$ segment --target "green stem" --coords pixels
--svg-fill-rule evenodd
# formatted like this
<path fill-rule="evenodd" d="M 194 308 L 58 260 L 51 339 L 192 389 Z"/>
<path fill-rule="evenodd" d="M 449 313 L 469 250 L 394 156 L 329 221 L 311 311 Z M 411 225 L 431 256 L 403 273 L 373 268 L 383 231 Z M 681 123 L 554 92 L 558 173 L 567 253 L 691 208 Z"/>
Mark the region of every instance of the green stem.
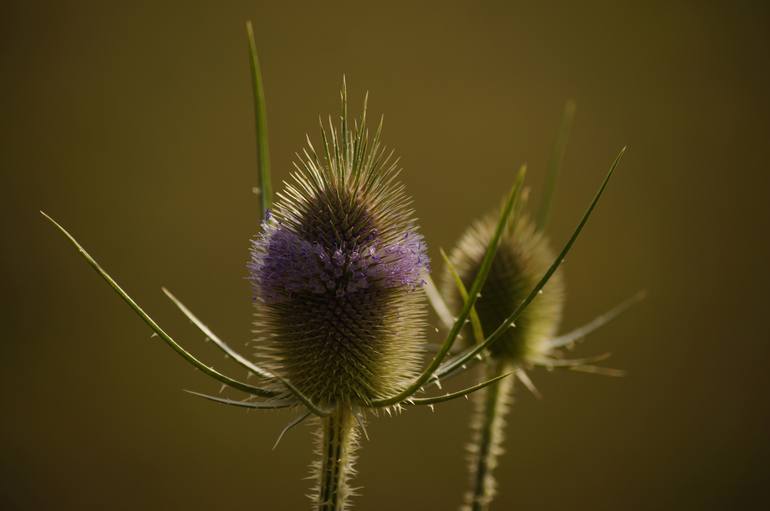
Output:
<path fill-rule="evenodd" d="M 509 377 L 496 382 L 485 389 L 475 394 L 475 404 L 476 408 L 472 421 L 473 438 L 470 447 L 471 454 L 470 463 L 470 477 L 471 491 L 466 494 L 465 511 L 487 511 L 495 494 L 496 486 L 493 471 L 497 464 L 497 458 L 502 452 L 502 444 L 504 437 L 505 416 L 510 406 L 515 378 Z M 510 362 L 503 360 L 491 361 L 487 368 L 488 376 L 495 377 L 512 371 L 514 367 Z"/>
<path fill-rule="evenodd" d="M 355 420 L 348 404 L 339 404 L 331 414 L 321 419 L 322 423 L 322 434 L 320 447 L 321 461 L 320 468 L 317 507 L 317 511 L 339 511 L 346 508 L 346 501 L 350 493 L 348 485 L 348 478 L 353 473 L 354 452 L 357 445 L 355 425 Z"/>

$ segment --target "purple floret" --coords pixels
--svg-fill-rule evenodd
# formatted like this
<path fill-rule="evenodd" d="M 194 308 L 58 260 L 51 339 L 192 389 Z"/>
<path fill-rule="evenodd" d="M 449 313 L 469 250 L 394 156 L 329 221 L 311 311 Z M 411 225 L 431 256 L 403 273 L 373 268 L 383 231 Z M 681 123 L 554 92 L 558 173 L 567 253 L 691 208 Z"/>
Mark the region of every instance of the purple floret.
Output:
<path fill-rule="evenodd" d="M 317 242 L 310 242 L 302 238 L 287 227 L 276 222 L 267 222 L 263 227 L 263 233 L 252 242 L 251 259 L 247 264 L 257 297 L 266 303 L 279 303 L 307 293 L 319 295 L 328 294 L 339 297 L 352 294 L 370 288 L 385 289 L 403 287 L 412 289 L 423 285 L 422 273 L 429 270 L 429 262 L 423 237 L 415 232 L 407 231 L 396 242 L 382 243 L 375 230 L 363 243 L 350 246 L 326 247 Z"/>

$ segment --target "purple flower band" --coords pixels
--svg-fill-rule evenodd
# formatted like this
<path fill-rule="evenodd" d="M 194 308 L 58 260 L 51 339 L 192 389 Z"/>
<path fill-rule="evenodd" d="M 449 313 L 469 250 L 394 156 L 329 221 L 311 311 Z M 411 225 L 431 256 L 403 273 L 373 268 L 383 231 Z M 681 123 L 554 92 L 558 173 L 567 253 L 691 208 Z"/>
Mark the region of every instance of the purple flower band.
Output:
<path fill-rule="evenodd" d="M 417 233 L 407 230 L 397 242 L 386 244 L 380 243 L 375 230 L 363 244 L 351 247 L 326 247 L 303 239 L 284 225 L 267 221 L 262 235 L 252 241 L 251 258 L 247 266 L 256 295 L 266 303 L 279 303 L 288 300 L 293 296 L 308 293 L 320 295 L 331 294 L 338 297 L 352 294 L 368 288 L 388 289 L 402 286 L 414 288 L 423 286 L 422 272 L 429 270 L 429 259 L 423 237 Z"/>

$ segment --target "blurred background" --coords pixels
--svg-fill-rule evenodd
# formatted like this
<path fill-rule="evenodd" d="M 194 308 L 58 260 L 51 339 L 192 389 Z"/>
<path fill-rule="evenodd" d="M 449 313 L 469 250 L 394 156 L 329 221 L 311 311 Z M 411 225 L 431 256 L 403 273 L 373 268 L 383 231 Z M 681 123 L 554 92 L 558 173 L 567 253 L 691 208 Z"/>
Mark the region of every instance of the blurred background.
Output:
<path fill-rule="evenodd" d="M 629 370 L 622 380 L 569 372 L 533 372 L 544 400 L 520 390 L 511 418 L 506 454 L 497 472 L 501 491 L 493 509 L 738 509 L 764 500 L 770 479 L 767 292 L 768 286 L 768 168 L 770 14 L 760 2 L 466 2 L 408 3 L 283 2 L 4 2 L 0 19 L 2 223 L 3 341 L 0 345 L 0 509 L 308 509 L 311 428 L 296 428 L 274 452 L 270 447 L 291 413 L 251 413 L 191 398 L 181 388 L 216 393 L 219 386 L 192 369 L 160 342 L 38 213 L 42 208 L 64 224 L 161 325 L 196 354 L 235 375 L 244 376 L 197 333 L 159 291 L 165 284 L 222 336 L 240 347 L 250 336 L 251 304 L 245 268 L 249 238 L 258 228 L 253 117 L 244 21 L 253 19 L 265 78 L 274 179 L 280 187 L 307 132 L 317 141 L 317 115 L 337 112 L 339 85 L 345 72 L 355 107 L 368 89 L 372 115 L 385 114 L 384 141 L 401 155 L 404 173 L 438 270 L 438 246 L 451 247 L 469 221 L 496 205 L 520 164 L 527 161 L 533 200 L 538 196 L 565 99 L 574 98 L 579 106 L 549 229 L 555 244 L 564 243 L 618 150 L 627 143 L 631 149 L 565 267 L 569 293 L 563 330 L 578 326 L 643 288 L 649 299 L 588 339 L 576 354 L 614 353 L 608 365 Z M 468 402 L 461 400 L 435 409 L 414 409 L 399 417 L 372 419 L 360 454 L 356 509 L 456 509 L 465 488 Z"/>

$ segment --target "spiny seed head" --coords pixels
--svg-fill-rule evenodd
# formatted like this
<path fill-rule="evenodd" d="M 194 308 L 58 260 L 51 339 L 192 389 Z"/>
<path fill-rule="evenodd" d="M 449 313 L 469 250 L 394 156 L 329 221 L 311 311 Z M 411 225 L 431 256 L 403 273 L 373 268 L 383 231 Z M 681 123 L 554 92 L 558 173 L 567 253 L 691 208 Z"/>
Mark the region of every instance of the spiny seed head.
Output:
<path fill-rule="evenodd" d="M 535 229 L 533 222 L 524 214 L 516 213 L 509 221 L 501 237 L 499 247 L 484 286 L 475 305 L 485 335 L 491 334 L 525 298 L 543 276 L 554 259 L 554 255 L 545 236 Z M 555 334 L 561 319 L 564 297 L 564 283 L 561 270 L 557 270 L 537 297 L 526 308 L 510 329 L 489 348 L 491 355 L 523 363 L 530 355 L 545 354 L 548 350 L 546 341 Z M 475 222 L 467 230 L 451 253 L 450 258 L 466 288 L 470 288 L 495 230 L 498 214 L 493 214 Z M 442 280 L 442 290 L 450 305 L 458 310 L 463 303 L 452 276 L 446 271 Z M 467 344 L 474 338 L 469 327 L 463 336 Z"/>
<path fill-rule="evenodd" d="M 324 156 L 318 155 L 310 141 L 295 165 L 296 169 L 264 221 L 259 235 L 252 241 L 249 271 L 256 298 L 256 325 L 262 353 L 272 371 L 288 379 L 314 402 L 325 404 L 348 402 L 366 405 L 372 400 L 393 395 L 415 376 L 421 357 L 421 342 L 425 319 L 424 293 L 420 292 L 423 272 L 428 271 L 429 260 L 403 185 L 396 180 L 399 170 L 391 152 L 386 152 L 379 143 L 380 129 L 371 138 L 365 125 L 366 102 L 361 119 L 349 128 L 346 109 L 346 92 L 342 91 L 343 111 L 338 125 L 321 126 Z"/>

